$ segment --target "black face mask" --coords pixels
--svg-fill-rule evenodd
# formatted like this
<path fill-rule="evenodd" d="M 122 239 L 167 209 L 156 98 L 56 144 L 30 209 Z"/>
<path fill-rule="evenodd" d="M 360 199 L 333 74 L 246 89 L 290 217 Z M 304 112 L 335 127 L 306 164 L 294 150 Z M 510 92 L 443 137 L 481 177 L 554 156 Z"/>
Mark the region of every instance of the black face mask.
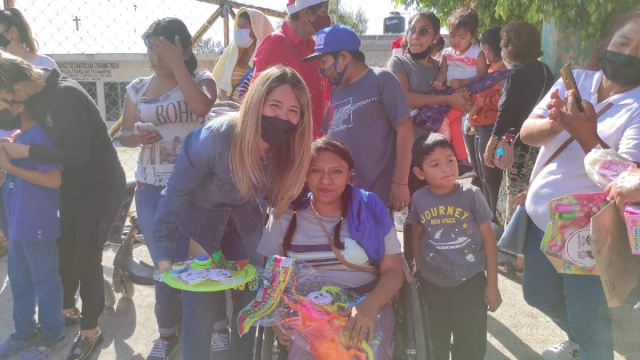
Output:
<path fill-rule="evenodd" d="M 607 50 L 606 49 L 603 61 L 603 71 L 607 78 L 618 85 L 627 86 L 632 86 L 634 87 L 640 85 L 640 58 L 634 56 Z"/>
<path fill-rule="evenodd" d="M 7 131 L 11 131 L 20 128 L 21 123 L 21 119 L 19 115 L 15 115 L 7 108 L 0 110 L 0 130 Z"/>
<path fill-rule="evenodd" d="M 426 58 L 431 55 L 432 49 L 432 45 L 429 45 L 424 51 L 417 53 L 415 53 L 411 52 L 410 48 L 407 48 L 407 51 L 410 56 L 415 60 L 422 60 Z"/>
<path fill-rule="evenodd" d="M 276 147 L 283 144 L 287 139 L 294 135 L 297 129 L 297 126 L 287 120 L 281 119 L 281 118 L 262 115 L 261 122 L 261 137 L 266 143 L 272 147 Z"/>
<path fill-rule="evenodd" d="M 3 34 L 0 34 L 0 48 L 6 49 L 7 47 L 11 42 L 11 41 L 6 38 Z"/>

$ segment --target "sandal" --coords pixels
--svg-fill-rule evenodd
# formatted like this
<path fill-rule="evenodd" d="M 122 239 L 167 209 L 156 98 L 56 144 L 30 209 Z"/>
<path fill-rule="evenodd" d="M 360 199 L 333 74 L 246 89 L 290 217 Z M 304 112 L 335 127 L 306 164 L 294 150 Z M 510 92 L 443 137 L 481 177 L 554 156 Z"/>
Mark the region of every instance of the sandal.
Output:
<path fill-rule="evenodd" d="M 80 318 L 81 318 L 80 314 L 80 310 L 76 307 L 73 307 L 70 312 L 64 314 L 65 322 L 65 326 L 71 326 L 78 325 L 80 322 Z"/>
<path fill-rule="evenodd" d="M 498 264 L 498 271 L 499 271 L 505 275 L 510 276 L 514 276 L 520 279 L 522 279 L 523 275 L 523 269 L 517 268 L 514 262 L 508 261 L 503 261 Z"/>

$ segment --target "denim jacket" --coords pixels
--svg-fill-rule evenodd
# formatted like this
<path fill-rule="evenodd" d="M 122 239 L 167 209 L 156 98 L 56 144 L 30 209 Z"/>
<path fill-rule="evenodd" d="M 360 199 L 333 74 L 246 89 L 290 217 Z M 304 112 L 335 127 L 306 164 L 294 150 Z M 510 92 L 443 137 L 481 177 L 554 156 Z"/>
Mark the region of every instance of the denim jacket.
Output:
<path fill-rule="evenodd" d="M 235 126 L 229 115 L 211 121 L 187 135 L 184 141 L 184 145 L 162 195 L 154 221 L 154 234 L 156 238 L 156 261 L 174 261 L 177 234 L 180 233 L 199 242 L 220 244 L 228 221 L 232 219 L 242 239 L 246 240 L 264 225 L 264 215 L 257 200 L 243 201 L 232 178 L 230 167 L 230 148 Z"/>

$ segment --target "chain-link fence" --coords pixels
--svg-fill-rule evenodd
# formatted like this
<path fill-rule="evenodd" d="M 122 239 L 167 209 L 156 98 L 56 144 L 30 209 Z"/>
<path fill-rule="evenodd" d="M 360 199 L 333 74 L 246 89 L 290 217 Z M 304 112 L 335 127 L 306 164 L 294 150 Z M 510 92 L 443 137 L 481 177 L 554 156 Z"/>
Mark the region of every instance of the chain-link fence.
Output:
<path fill-rule="evenodd" d="M 13 6 L 22 11 L 31 28 L 41 53 L 51 56 L 57 63 L 62 73 L 78 81 L 94 99 L 108 127 L 112 127 L 121 117 L 128 83 L 139 77 L 149 76 L 151 72 L 146 55 L 146 48 L 141 36 L 153 21 L 165 17 L 177 17 L 185 23 L 194 37 L 194 50 L 199 62 L 199 67 L 211 70 L 224 47 L 223 17 L 232 6 L 227 1 L 206 0 L 91 0 L 15 0 Z M 124 148 L 115 143 L 128 178 L 134 175 L 139 149 Z M 249 1 L 254 4 L 265 1 Z M 229 18 L 230 28 L 234 20 Z"/>

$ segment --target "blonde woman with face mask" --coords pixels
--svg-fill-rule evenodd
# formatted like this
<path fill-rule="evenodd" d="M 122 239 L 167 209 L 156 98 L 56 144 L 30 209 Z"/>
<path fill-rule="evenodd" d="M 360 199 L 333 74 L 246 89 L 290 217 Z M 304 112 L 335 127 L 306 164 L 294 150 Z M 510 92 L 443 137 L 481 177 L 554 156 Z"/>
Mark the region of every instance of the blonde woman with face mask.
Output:
<path fill-rule="evenodd" d="M 268 19 L 261 11 L 245 8 L 241 8 L 235 18 L 233 40 L 226 49 L 213 70 L 213 74 L 218 86 L 218 98 L 222 101 L 232 101 L 240 103 L 247 90 L 253 74 L 253 61 L 256 50 L 266 36 L 274 31 L 272 26 Z"/>

